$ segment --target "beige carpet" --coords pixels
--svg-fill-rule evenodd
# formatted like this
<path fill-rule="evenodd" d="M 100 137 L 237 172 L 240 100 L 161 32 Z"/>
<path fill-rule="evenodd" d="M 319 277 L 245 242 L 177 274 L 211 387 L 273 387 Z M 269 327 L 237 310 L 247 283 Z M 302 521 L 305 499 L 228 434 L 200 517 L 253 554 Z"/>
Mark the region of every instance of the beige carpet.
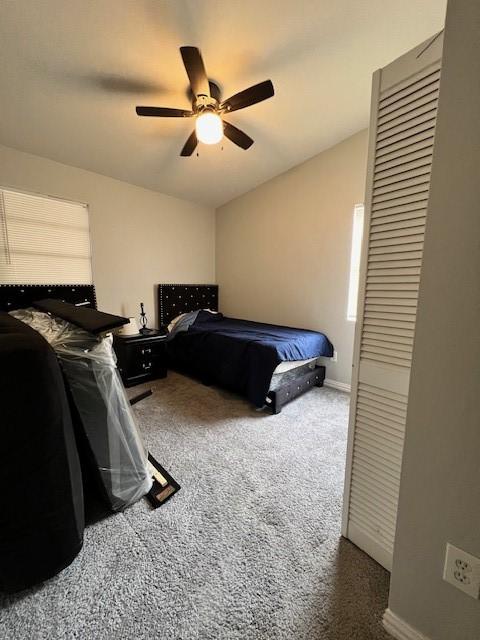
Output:
<path fill-rule="evenodd" d="M 167 379 L 154 383 L 155 395 L 135 406 L 145 444 L 183 487 L 164 507 L 152 512 L 144 499 L 121 514 L 103 518 L 86 529 L 84 550 L 69 568 L 39 588 L 1 599 L 0 636 L 7 639 L 169 640 L 385 640 L 380 620 L 387 603 L 388 573 L 349 542 L 339 537 L 349 396 L 330 389 L 316 389 L 285 407 L 278 417 L 254 411 L 244 400 L 170 372 Z"/>

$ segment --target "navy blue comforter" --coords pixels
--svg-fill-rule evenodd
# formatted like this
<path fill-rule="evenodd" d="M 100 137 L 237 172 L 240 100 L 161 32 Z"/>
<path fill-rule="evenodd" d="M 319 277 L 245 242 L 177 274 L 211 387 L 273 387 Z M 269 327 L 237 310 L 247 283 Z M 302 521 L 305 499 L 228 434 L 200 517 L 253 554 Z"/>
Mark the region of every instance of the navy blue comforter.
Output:
<path fill-rule="evenodd" d="M 167 344 L 167 351 L 173 364 L 207 381 L 244 395 L 255 405 L 259 407 L 263 406 L 268 392 L 273 372 L 280 362 L 309 359 L 321 356 L 331 357 L 333 353 L 333 346 L 324 334 L 313 331 L 228 318 L 220 314 L 199 311 L 187 330 L 176 334 Z"/>

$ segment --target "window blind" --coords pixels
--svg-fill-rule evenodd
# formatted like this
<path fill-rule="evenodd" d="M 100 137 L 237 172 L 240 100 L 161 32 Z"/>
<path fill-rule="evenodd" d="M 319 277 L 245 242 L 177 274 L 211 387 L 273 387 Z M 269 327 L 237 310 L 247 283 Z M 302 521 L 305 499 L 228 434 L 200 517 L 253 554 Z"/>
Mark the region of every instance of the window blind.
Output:
<path fill-rule="evenodd" d="M 0 283 L 5 284 L 92 284 L 91 254 L 88 209 L 86 205 L 7 189 L 0 189 Z"/>

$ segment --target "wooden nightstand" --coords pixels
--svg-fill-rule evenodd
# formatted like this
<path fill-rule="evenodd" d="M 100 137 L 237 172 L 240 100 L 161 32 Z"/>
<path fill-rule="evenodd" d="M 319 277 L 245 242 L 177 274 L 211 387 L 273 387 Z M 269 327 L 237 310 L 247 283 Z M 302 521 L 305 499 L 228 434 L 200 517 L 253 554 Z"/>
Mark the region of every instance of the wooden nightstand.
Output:
<path fill-rule="evenodd" d="M 123 337 L 118 335 L 114 335 L 114 349 L 118 360 L 117 365 L 125 387 L 130 387 L 147 381 L 167 377 L 165 332 L 153 331 L 149 333 Z"/>

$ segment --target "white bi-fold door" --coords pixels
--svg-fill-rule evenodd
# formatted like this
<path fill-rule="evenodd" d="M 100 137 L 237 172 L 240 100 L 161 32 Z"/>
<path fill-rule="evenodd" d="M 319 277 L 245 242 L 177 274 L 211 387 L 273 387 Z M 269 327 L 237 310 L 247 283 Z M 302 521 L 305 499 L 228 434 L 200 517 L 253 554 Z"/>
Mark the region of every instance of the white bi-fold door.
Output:
<path fill-rule="evenodd" d="M 438 35 L 374 74 L 373 81 L 365 210 L 365 225 L 353 367 L 343 526 L 343 534 L 387 568 L 391 568 L 394 541 L 410 372 L 422 258 L 441 71 L 442 36 Z"/>

